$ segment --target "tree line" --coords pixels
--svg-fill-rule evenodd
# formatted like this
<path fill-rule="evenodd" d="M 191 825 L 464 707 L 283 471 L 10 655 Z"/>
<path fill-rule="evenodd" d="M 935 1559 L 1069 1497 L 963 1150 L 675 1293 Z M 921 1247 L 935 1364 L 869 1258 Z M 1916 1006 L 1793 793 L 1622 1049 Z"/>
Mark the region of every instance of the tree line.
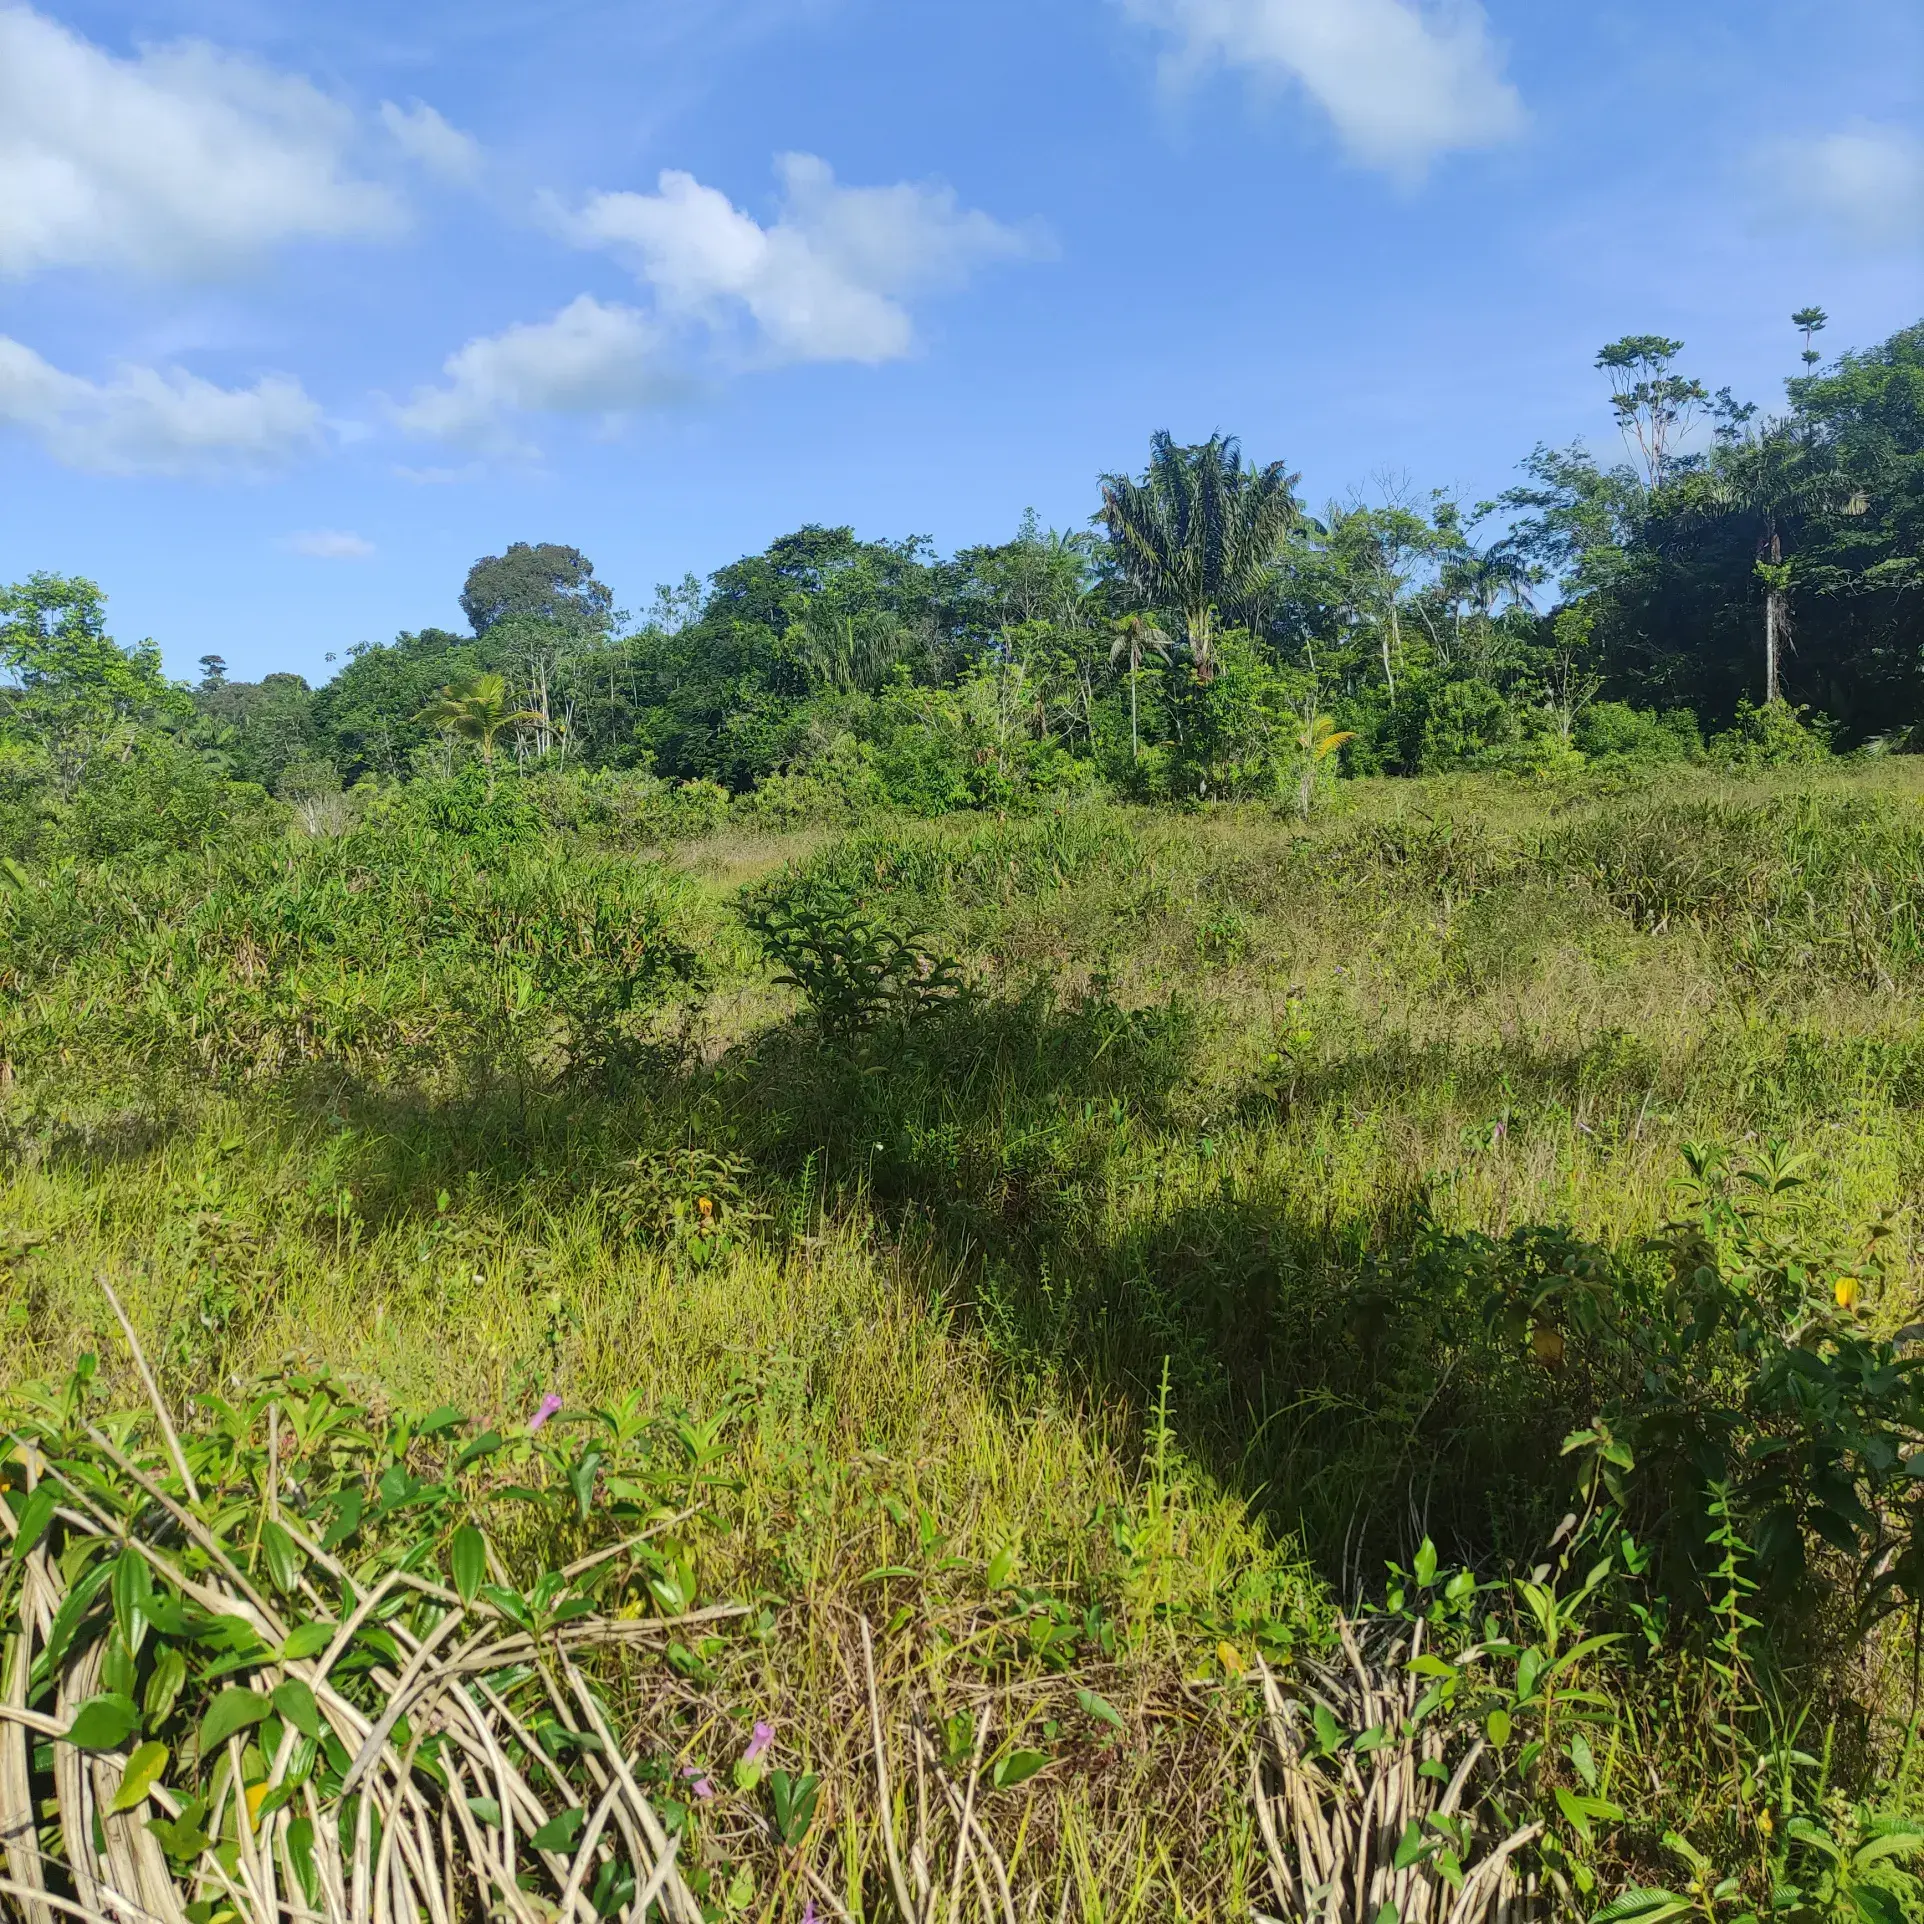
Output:
<path fill-rule="evenodd" d="M 1186 446 L 1159 432 L 1142 471 L 1103 475 L 1088 527 L 1054 532 L 1027 515 L 1011 540 L 940 556 L 925 539 L 860 539 L 853 529 L 808 525 L 710 576 L 659 589 L 644 617 L 624 614 L 586 556 L 570 545 L 518 543 L 473 565 L 461 595 L 465 632 L 428 628 L 356 648 L 323 686 L 286 672 L 239 682 L 210 654 L 194 687 L 169 681 L 152 646 L 115 645 L 97 586 L 43 573 L 0 593 L 0 836 L 17 851 L 74 834 L 101 807 L 165 819 L 238 783 L 292 802 L 477 767 L 492 792 L 497 767 L 631 771 L 676 785 L 926 811 L 1000 805 L 1097 783 L 1144 798 L 1309 797 L 1324 775 L 1725 758 L 1767 760 L 1914 747 L 1924 726 L 1924 322 L 1825 365 L 1815 343 L 1827 317 L 1814 307 L 1795 315 L 1804 369 L 1769 413 L 1687 373 L 1680 341 L 1630 335 L 1597 355 L 1628 458 L 1607 464 L 1583 445 L 1536 447 L 1510 491 L 1477 504 L 1391 482 L 1312 512 L 1283 461 L 1250 461 L 1231 435 Z"/>

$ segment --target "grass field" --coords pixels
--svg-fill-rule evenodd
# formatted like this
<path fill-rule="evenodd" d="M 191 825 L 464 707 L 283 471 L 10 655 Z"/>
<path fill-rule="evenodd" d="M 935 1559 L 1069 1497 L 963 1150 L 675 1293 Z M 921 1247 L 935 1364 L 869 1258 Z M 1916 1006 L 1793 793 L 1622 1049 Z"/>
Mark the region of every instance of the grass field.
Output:
<path fill-rule="evenodd" d="M 1783 1208 L 1809 1248 L 1851 1250 L 1886 1223 L 1884 1286 L 1866 1313 L 1887 1334 L 1914 1314 L 1924 1153 L 1924 773 L 1902 760 L 1811 777 L 1578 786 L 1472 779 L 1347 784 L 1311 823 L 1252 807 L 1181 816 L 1111 807 L 642 848 L 577 839 L 381 875 L 317 844 L 194 859 L 144 875 L 65 872 L 7 900 L 0 1382 L 57 1376 L 93 1350 L 111 1382 L 131 1383 L 97 1275 L 114 1280 L 177 1406 L 284 1365 L 326 1366 L 377 1404 L 459 1406 L 478 1423 L 523 1424 L 541 1398 L 662 1413 L 704 1481 L 674 1540 L 704 1597 L 749 1602 L 759 1614 L 633 1688 L 649 1741 L 705 1764 L 757 1716 L 841 1797 L 829 1877 L 856 1908 L 879 1845 L 861 1797 L 860 1621 L 879 1634 L 886 1690 L 943 1720 L 994 1705 L 991 1748 L 1046 1760 L 992 1800 L 1014 1882 L 1086 1917 L 1245 1916 L 1259 1847 L 1247 1803 L 1251 1665 L 1287 1661 L 1422 1543 L 1486 1575 L 1530 1566 L 1572 1500 L 1559 1449 L 1595 1386 L 1430 1279 L 1428 1251 L 1550 1224 L 1629 1252 L 1673 1214 L 1686 1143 L 1811 1159 Z M 734 911 L 829 884 L 962 969 L 966 993 L 929 1021 L 825 1042 Z M 1890 1762 L 1877 1640 L 1789 1666 L 1843 1750 Z M 1725 1823 L 1715 1771 L 1666 1766 L 1666 1784 L 1590 1854 L 1600 1869 L 1648 1862 L 1662 1827 Z M 613 903 L 656 947 L 591 982 L 593 902 Z M 515 933 L 536 897 L 555 928 L 552 969 Z M 766 1869 L 744 1912 L 800 1914 Z"/>

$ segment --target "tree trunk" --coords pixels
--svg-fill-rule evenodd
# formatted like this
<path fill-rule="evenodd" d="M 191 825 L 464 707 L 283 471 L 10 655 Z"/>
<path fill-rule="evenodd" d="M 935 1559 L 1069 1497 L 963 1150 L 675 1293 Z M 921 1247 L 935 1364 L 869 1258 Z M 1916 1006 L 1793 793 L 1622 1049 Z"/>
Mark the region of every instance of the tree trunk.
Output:
<path fill-rule="evenodd" d="M 1765 614 L 1766 636 L 1766 705 L 1781 700 L 1780 667 L 1784 611 L 1780 592 L 1774 582 L 1767 587 Z M 1769 560 L 1773 568 L 1781 565 L 1781 536 L 1773 525 L 1769 540 Z"/>

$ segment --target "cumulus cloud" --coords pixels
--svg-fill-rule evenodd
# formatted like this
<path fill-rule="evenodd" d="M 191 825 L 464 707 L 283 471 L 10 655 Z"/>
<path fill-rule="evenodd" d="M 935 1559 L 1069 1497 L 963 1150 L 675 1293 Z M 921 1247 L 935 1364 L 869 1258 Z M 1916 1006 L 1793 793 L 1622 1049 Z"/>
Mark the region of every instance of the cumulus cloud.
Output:
<path fill-rule="evenodd" d="M 603 302 L 585 293 L 552 318 L 472 340 L 446 361 L 443 385 L 421 389 L 400 412 L 401 425 L 419 434 L 466 442 L 493 452 L 526 452 L 509 423 L 516 414 L 597 415 L 610 425 L 627 413 L 686 395 L 702 366 L 837 361 L 875 364 L 911 353 L 916 339 L 908 298 L 960 284 L 984 263 L 1045 253 L 1046 237 L 962 207 L 946 186 L 907 183 L 875 188 L 845 188 L 818 157 L 793 154 L 777 158 L 783 200 L 777 220 L 765 226 L 686 172 L 664 171 L 654 193 L 611 192 L 594 195 L 578 210 L 549 209 L 558 230 L 581 247 L 609 251 L 632 272 L 650 298 L 646 307 Z"/>
<path fill-rule="evenodd" d="M 1130 14 L 1177 37 L 1176 69 L 1192 71 L 1219 64 L 1294 83 L 1324 109 L 1353 158 L 1400 179 L 1415 179 L 1441 154 L 1496 145 L 1519 134 L 1526 119 L 1520 97 L 1504 75 L 1478 0 L 1170 0 L 1122 0 Z"/>
<path fill-rule="evenodd" d="M 404 108 L 391 101 L 381 103 L 381 120 L 392 140 L 405 156 L 441 179 L 457 185 L 470 183 L 480 174 L 483 154 L 476 139 L 452 126 L 435 108 L 417 99 Z"/>
<path fill-rule="evenodd" d="M 289 552 L 309 558 L 328 560 L 363 560 L 372 558 L 378 552 L 374 543 L 351 531 L 322 529 L 297 532 L 285 538 L 282 544 Z"/>
<path fill-rule="evenodd" d="M 684 171 L 663 171 L 655 193 L 612 192 L 595 195 L 579 211 L 559 216 L 563 231 L 580 245 L 611 250 L 651 290 L 663 314 L 720 328 L 746 320 L 759 358 L 769 361 L 887 361 L 911 352 L 915 337 L 907 297 L 961 284 L 981 265 L 1043 253 L 1047 242 L 1037 231 L 1006 226 L 981 211 L 964 209 L 947 186 L 911 183 L 880 187 L 843 187 L 824 160 L 805 154 L 784 154 L 775 163 L 784 194 L 779 219 L 766 227 Z"/>
<path fill-rule="evenodd" d="M 1924 138 L 1905 128 L 1867 126 L 1856 129 L 1787 140 L 1767 152 L 1761 173 L 1767 184 L 1767 203 L 1773 211 L 1827 231 L 1848 243 L 1869 248 L 1924 247 Z"/>
<path fill-rule="evenodd" d="M 667 361 L 661 328 L 649 315 L 620 304 L 605 304 L 584 293 L 547 321 L 521 324 L 468 342 L 444 363 L 445 385 L 420 389 L 400 412 L 401 424 L 411 432 L 478 445 L 497 452 L 521 452 L 505 421 L 517 413 L 553 413 L 612 417 L 667 399 L 686 385 Z"/>
<path fill-rule="evenodd" d="M 0 424 L 27 432 L 64 465 L 114 475 L 184 475 L 263 471 L 279 466 L 321 445 L 322 411 L 296 381 L 273 375 L 244 388 L 224 388 L 179 368 L 124 367 L 109 381 L 97 383 L 58 369 L 22 343 L 0 335 Z"/>
<path fill-rule="evenodd" d="M 220 270 L 274 241 L 383 232 L 398 224 L 400 208 L 385 187 L 354 176 L 347 161 L 356 130 L 352 113 L 302 80 L 196 42 L 143 50 L 134 60 L 114 57 L 30 8 L 0 5 L 0 274 L 21 275 L 52 266 L 118 265 L 170 274 Z"/>

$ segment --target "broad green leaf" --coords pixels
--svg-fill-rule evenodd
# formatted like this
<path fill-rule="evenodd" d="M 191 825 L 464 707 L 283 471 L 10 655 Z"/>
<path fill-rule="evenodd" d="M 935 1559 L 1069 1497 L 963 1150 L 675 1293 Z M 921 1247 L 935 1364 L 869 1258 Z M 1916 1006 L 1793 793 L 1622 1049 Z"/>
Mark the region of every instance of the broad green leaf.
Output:
<path fill-rule="evenodd" d="M 442 1405 L 423 1419 L 416 1427 L 416 1435 L 425 1437 L 459 1425 L 465 1421 L 463 1413 L 453 1405 Z"/>
<path fill-rule="evenodd" d="M 317 1909 L 320 1895 L 320 1880 L 314 1854 L 314 1828 L 310 1818 L 300 1817 L 290 1822 L 285 1835 L 285 1848 L 309 1907 Z"/>
<path fill-rule="evenodd" d="M 1017 1567 L 1017 1554 L 1013 1546 L 1004 1546 L 993 1555 L 987 1566 L 986 1583 L 991 1590 L 1001 1590 L 1009 1584 Z"/>
<path fill-rule="evenodd" d="M 336 1519 L 322 1536 L 320 1548 L 324 1551 L 332 1551 L 354 1534 L 359 1529 L 364 1508 L 364 1496 L 359 1486 L 350 1486 L 342 1495 L 338 1502 Z"/>
<path fill-rule="evenodd" d="M 150 1740 L 138 1746 L 129 1757 L 120 1786 L 110 1805 L 111 1812 L 118 1813 L 131 1809 L 144 1801 L 160 1778 L 170 1756 L 167 1746 L 157 1741 Z"/>
<path fill-rule="evenodd" d="M 455 1471 L 461 1470 L 483 1457 L 498 1451 L 503 1445 L 502 1436 L 497 1431 L 489 1430 L 466 1445 L 456 1457 L 453 1467 Z"/>
<path fill-rule="evenodd" d="M 1425 1857 L 1434 1846 L 1424 1837 L 1420 1824 L 1412 1818 L 1405 1826 L 1393 1856 L 1393 1867 L 1399 1871 L 1405 1870 Z"/>
<path fill-rule="evenodd" d="M 111 1581 L 115 1618 L 128 1651 L 138 1655 L 151 1620 L 148 1607 L 152 1599 L 151 1573 L 145 1560 L 136 1549 L 129 1547 L 115 1560 Z"/>
<path fill-rule="evenodd" d="M 1414 1575 L 1419 1586 L 1429 1589 L 1434 1583 L 1438 1566 L 1438 1555 L 1433 1542 L 1426 1537 L 1418 1549 L 1414 1562 Z"/>
<path fill-rule="evenodd" d="M 65 1734 L 66 1741 L 78 1748 L 88 1750 L 113 1750 L 140 1726 L 140 1710 L 129 1698 L 115 1693 L 102 1693 L 86 1700 L 78 1707 Z"/>
<path fill-rule="evenodd" d="M 455 1532 L 450 1551 L 451 1570 L 456 1590 L 464 1605 L 472 1605 L 486 1575 L 485 1541 L 480 1530 L 471 1523 L 465 1523 Z"/>
<path fill-rule="evenodd" d="M 282 1646 L 279 1654 L 285 1661 L 298 1661 L 312 1658 L 327 1649 L 337 1633 L 339 1625 L 315 1621 L 310 1621 L 296 1626 Z"/>
<path fill-rule="evenodd" d="M 148 1721 L 155 1726 L 164 1723 L 170 1714 L 186 1680 L 187 1668 L 184 1656 L 178 1648 L 170 1644 L 160 1650 L 155 1660 L 144 1697 L 144 1707 Z"/>
<path fill-rule="evenodd" d="M 200 1755 L 208 1759 L 232 1735 L 265 1719 L 273 1708 L 269 1698 L 259 1692 L 237 1687 L 231 1687 L 221 1692 L 203 1718 L 200 1731 Z"/>
<path fill-rule="evenodd" d="M 1106 1700 L 1092 1690 L 1078 1689 L 1076 1694 L 1078 1703 L 1085 1713 L 1121 1731 L 1126 1731 L 1127 1725 L 1121 1714 Z"/>
<path fill-rule="evenodd" d="M 483 1797 L 469 1797 L 466 1801 L 470 1812 L 480 1823 L 498 1829 L 502 1822 L 500 1806 L 495 1800 Z"/>
<path fill-rule="evenodd" d="M 282 1594 L 291 1594 L 295 1591 L 305 1560 L 290 1534 L 278 1522 L 266 1521 L 261 1528 L 261 1549 L 271 1581 Z"/>
<path fill-rule="evenodd" d="M 1666 1920 L 1689 1914 L 1693 1906 L 1688 1900 L 1664 1889 L 1632 1887 L 1595 1914 L 1591 1924 L 1665 1924 Z"/>
<path fill-rule="evenodd" d="M 572 1850 L 575 1839 L 586 1820 L 586 1812 L 577 1806 L 562 1811 L 538 1828 L 529 1840 L 532 1847 L 539 1850 L 562 1852 Z"/>
<path fill-rule="evenodd" d="M 1324 1705 L 1319 1703 L 1312 1708 L 1312 1719 L 1320 1749 L 1323 1754 L 1333 1754 L 1340 1746 L 1345 1736 L 1331 1711 Z"/>
<path fill-rule="evenodd" d="M 24 1561 L 38 1545 L 53 1520 L 58 1498 L 57 1487 L 50 1482 L 42 1482 L 28 1497 L 19 1517 L 17 1530 L 12 1543 L 11 1556 L 14 1561 Z"/>
<path fill-rule="evenodd" d="M 1044 1768 L 1048 1761 L 1045 1754 L 1032 1750 L 1018 1749 L 997 1762 L 992 1773 L 993 1785 L 999 1789 L 1011 1788 L 1026 1781 Z"/>
<path fill-rule="evenodd" d="M 1501 1748 L 1509 1743 L 1512 1733 L 1512 1718 L 1506 1710 L 1496 1709 L 1491 1712 L 1486 1720 L 1485 1729 L 1488 1740 L 1494 1747 Z"/>
<path fill-rule="evenodd" d="M 1903 1924 L 1906 1909 L 1893 1892 L 1876 1885 L 1858 1882 L 1850 1887 L 1851 1901 L 1865 1924 Z"/>
<path fill-rule="evenodd" d="M 312 1690 L 306 1682 L 298 1678 L 288 1678 L 276 1686 L 271 1695 L 271 1702 L 284 1720 L 302 1734 L 318 1743 L 325 1733 L 325 1726 Z"/>

